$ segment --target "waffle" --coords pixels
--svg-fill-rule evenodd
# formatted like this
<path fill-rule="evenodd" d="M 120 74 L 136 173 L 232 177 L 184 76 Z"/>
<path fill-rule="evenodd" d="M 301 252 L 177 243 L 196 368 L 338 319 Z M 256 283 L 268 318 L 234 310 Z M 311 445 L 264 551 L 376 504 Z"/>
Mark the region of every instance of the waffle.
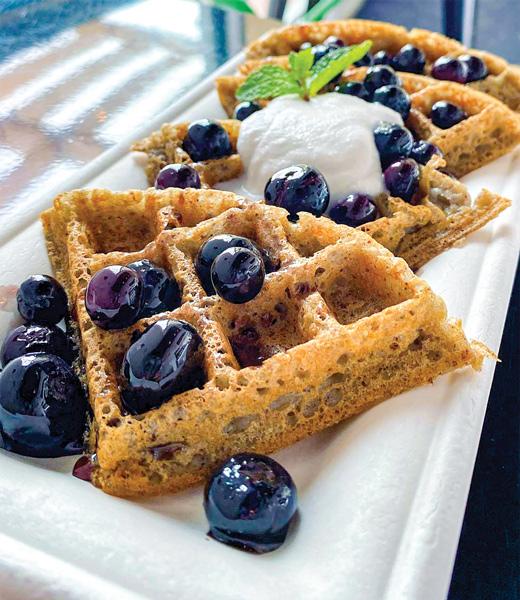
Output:
<path fill-rule="evenodd" d="M 490 352 L 480 344 L 466 341 L 459 322 L 446 319 L 445 303 L 400 260 L 363 232 L 303 213 L 298 223 L 290 224 L 283 209 L 253 203 L 231 193 L 208 190 L 151 190 L 117 193 L 101 190 L 65 192 L 42 217 L 49 253 L 59 280 L 66 288 L 79 328 L 94 419 L 90 437 L 90 451 L 97 456 L 92 481 L 106 492 L 120 496 L 156 495 L 181 490 L 201 481 L 220 460 L 242 450 L 269 453 L 285 447 L 403 391 L 430 382 L 439 375 L 467 365 L 477 369 Z M 185 319 L 197 328 L 204 342 L 204 369 L 208 379 L 203 388 L 186 391 L 145 414 L 134 416 L 123 413 L 119 389 L 121 361 L 134 332 L 163 317 Z M 93 273 L 110 264 L 127 264 L 145 257 L 167 268 L 180 284 L 183 302 L 179 309 L 136 322 L 134 326 L 119 331 L 98 329 L 91 321 L 84 306 L 84 291 Z M 205 294 L 194 271 L 194 259 L 201 245 L 214 235 L 226 232 L 246 236 L 267 250 L 277 270 L 267 275 L 261 294 L 246 304 L 235 305 Z"/>
<path fill-rule="evenodd" d="M 412 109 L 406 123 L 418 138 L 429 141 L 437 145 L 443 153 L 449 171 L 458 178 L 493 161 L 513 149 L 520 142 L 520 117 L 494 98 L 465 86 L 456 83 L 434 80 L 428 77 L 407 73 L 400 73 L 404 88 L 410 95 Z M 267 64 L 276 64 L 288 69 L 288 60 L 286 56 L 269 59 L 251 61 L 239 66 L 242 75 L 218 78 L 216 82 L 219 97 L 226 112 L 231 116 L 238 101 L 235 96 L 237 88 L 244 82 L 247 75 Z M 433 124 L 429 116 L 433 104 L 440 100 L 445 100 L 460 106 L 468 114 L 468 118 L 448 129 L 440 129 Z M 345 81 L 363 81 L 367 68 L 351 68 L 344 73 L 341 79 Z M 323 91 L 331 91 L 329 87 Z"/>
<path fill-rule="evenodd" d="M 465 185 L 439 170 L 446 163 L 436 155 L 427 165 L 421 168 L 419 205 L 413 206 L 400 199 L 382 195 L 376 199 L 381 218 L 359 227 L 396 255 L 405 258 L 411 268 L 415 270 L 472 232 L 483 226 L 510 205 L 510 201 L 486 190 L 482 191 L 473 204 Z M 182 143 L 187 130 L 187 124 L 176 125 L 166 124 L 147 138 L 132 145 L 133 150 L 148 153 L 146 171 L 149 183 L 153 185 L 160 169 L 167 164 L 181 160 L 199 170 L 203 187 L 210 187 L 217 182 L 228 180 L 241 174 L 242 168 L 240 158 L 236 151 L 236 145 L 240 122 L 233 120 L 218 121 L 229 132 L 233 151 L 232 156 L 194 163 L 182 149 Z"/>
<path fill-rule="evenodd" d="M 271 56 L 287 55 L 291 51 L 298 50 L 303 42 L 309 42 L 313 45 L 321 43 L 330 35 L 337 36 L 348 44 L 358 44 L 368 39 L 373 41 L 372 52 L 385 50 L 394 56 L 404 44 L 411 44 L 423 51 L 427 59 L 425 72 L 428 76 L 435 60 L 444 55 L 455 57 L 469 53 L 482 59 L 488 68 L 488 75 L 485 79 L 467 84 L 468 86 L 491 95 L 503 102 L 515 111 L 520 111 L 520 70 L 503 59 L 487 52 L 473 49 L 469 50 L 460 43 L 441 34 L 421 29 L 413 29 L 409 31 L 403 27 L 387 23 L 365 20 L 350 19 L 336 22 L 320 22 L 304 25 L 287 27 L 268 32 L 246 49 L 247 59 L 259 59 Z"/>

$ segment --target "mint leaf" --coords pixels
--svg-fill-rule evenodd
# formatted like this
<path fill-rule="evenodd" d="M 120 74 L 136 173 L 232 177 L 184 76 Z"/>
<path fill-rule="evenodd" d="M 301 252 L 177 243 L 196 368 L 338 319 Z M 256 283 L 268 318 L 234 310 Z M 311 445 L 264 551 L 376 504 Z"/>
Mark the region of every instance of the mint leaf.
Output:
<path fill-rule="evenodd" d="M 314 64 L 309 75 L 306 80 L 309 96 L 316 96 L 320 90 L 338 75 L 342 73 L 345 69 L 365 56 L 372 46 L 372 42 L 368 40 L 360 44 L 348 47 L 338 48 L 329 52 Z"/>
<path fill-rule="evenodd" d="M 302 89 L 291 73 L 279 66 L 273 65 L 267 65 L 248 76 L 246 80 L 238 89 L 236 93 L 236 98 L 241 101 L 251 101 L 261 99 L 269 99 L 288 94 L 295 94 L 302 95 Z"/>
<path fill-rule="evenodd" d="M 289 55 L 289 64 L 292 75 L 305 90 L 306 87 L 306 79 L 310 72 L 313 65 L 314 57 L 311 47 L 297 52 L 291 52 Z"/>

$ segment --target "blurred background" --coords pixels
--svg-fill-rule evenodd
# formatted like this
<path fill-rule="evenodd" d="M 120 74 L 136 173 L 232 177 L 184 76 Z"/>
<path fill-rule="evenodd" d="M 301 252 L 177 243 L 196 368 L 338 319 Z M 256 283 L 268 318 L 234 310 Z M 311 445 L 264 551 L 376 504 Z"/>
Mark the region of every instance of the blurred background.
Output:
<path fill-rule="evenodd" d="M 25 213 L 34 198 L 59 187 L 83 166 L 175 101 L 263 32 L 281 23 L 359 17 L 436 30 L 461 40 L 466 44 L 494 52 L 516 63 L 520 62 L 520 0 L 217 0 L 201 2 L 189 0 L 0 0 L 0 219 Z M 450 592 L 450 600 L 512 600 L 520 598 L 519 569 L 520 562 L 519 445 L 518 393 L 520 388 L 520 370 L 517 334 L 520 329 L 518 310 L 520 304 L 518 276 L 500 355 L 508 358 L 497 367 Z"/>

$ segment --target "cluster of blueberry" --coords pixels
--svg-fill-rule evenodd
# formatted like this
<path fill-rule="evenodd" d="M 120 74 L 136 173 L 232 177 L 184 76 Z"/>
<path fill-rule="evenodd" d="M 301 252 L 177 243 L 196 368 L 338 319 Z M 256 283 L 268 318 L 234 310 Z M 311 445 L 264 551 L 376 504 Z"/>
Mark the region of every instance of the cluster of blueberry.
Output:
<path fill-rule="evenodd" d="M 73 345 L 63 330 L 56 325 L 68 315 L 67 295 L 56 279 L 45 275 L 37 275 L 29 278 L 21 284 L 17 297 L 18 310 L 25 323 L 11 331 L 4 341 L 0 355 L 3 370 L 0 375 L 0 440 L 7 449 L 23 455 L 42 457 L 62 456 L 81 452 L 88 404 L 81 384 L 71 367 L 74 357 Z"/>

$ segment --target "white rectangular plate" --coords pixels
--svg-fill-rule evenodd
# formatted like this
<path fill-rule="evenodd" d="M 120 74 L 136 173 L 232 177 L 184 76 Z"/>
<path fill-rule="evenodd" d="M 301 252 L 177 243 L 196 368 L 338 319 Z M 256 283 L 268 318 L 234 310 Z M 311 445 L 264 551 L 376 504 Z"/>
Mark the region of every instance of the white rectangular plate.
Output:
<path fill-rule="evenodd" d="M 179 600 L 252 598 L 263 600 L 278 598 L 344 600 L 440 600 L 446 596 L 494 368 L 493 361 L 487 360 L 480 374 L 467 369 L 438 379 L 433 385 L 417 389 L 390 400 L 356 418 L 288 448 L 276 456 L 295 478 L 300 498 L 300 519 L 283 548 L 271 554 L 255 557 L 207 539 L 201 487 L 174 496 L 136 502 L 113 498 L 70 475 L 73 459 L 33 460 L 0 451 L 0 596 L 3 600 L 40 598 L 89 600 L 162 598 Z M 465 178 L 473 194 L 485 186 L 512 199 L 515 205 L 464 243 L 431 261 L 420 273 L 446 301 L 451 316 L 461 318 L 468 336 L 479 340 L 498 351 L 520 246 L 520 151 L 506 156 Z M 165 121 L 224 117 L 210 79 L 116 149 L 111 150 L 56 192 L 77 187 L 106 187 L 113 190 L 147 187 L 143 171 L 128 150 L 129 145 Z M 36 198 L 26 214 L 2 224 L 0 254 L 0 297 L 30 274 L 50 271 L 38 213 L 51 204 L 52 197 Z M 0 340 L 15 320 L 14 308 L 10 302 L 0 306 Z M 239 57 L 219 71 L 231 73 Z"/>

